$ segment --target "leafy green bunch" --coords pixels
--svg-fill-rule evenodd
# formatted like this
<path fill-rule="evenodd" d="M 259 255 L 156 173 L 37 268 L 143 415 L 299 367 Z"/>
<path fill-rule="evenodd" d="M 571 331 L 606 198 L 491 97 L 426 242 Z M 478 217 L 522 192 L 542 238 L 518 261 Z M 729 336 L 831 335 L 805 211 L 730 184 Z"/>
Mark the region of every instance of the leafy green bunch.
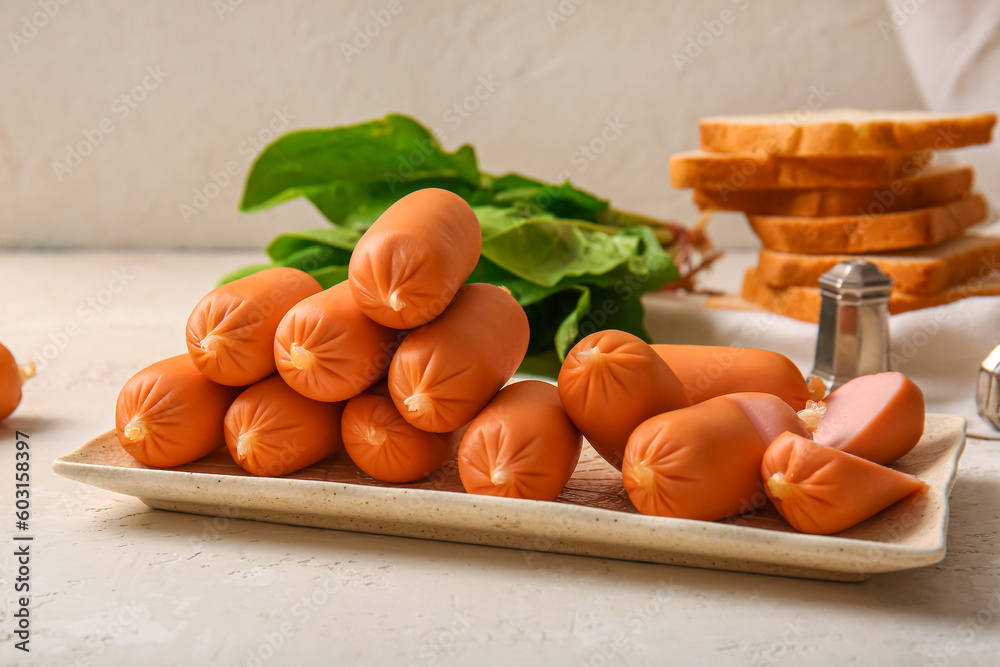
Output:
<path fill-rule="evenodd" d="M 240 208 L 244 212 L 260 211 L 296 197 L 307 197 L 333 226 L 279 235 L 266 249 L 272 263 L 244 267 L 222 278 L 223 283 L 275 265 L 305 269 L 326 288 L 346 279 L 350 255 L 364 231 L 395 201 L 416 190 L 433 187 L 456 192 L 473 207 L 483 230 L 482 257 L 469 280 L 506 286 L 527 312 L 531 329 L 529 358 L 521 370 L 551 375 L 575 341 L 594 331 L 609 328 L 623 329 L 648 340 L 640 296 L 680 277 L 673 258 L 686 245 L 682 227 L 611 209 L 609 203 L 566 183 L 549 184 L 516 174 L 496 176 L 480 172 L 473 147 L 466 145 L 451 153 L 444 151 L 431 132 L 410 117 L 392 115 L 365 123 L 329 129 L 290 132 L 263 150 L 249 174 Z"/>

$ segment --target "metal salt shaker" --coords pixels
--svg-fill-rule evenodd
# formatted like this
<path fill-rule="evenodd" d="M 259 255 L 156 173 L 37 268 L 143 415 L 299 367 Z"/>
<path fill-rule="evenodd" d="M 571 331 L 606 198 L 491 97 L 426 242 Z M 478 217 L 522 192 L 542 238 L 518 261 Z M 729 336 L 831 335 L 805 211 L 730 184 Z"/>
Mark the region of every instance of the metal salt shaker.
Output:
<path fill-rule="evenodd" d="M 893 280 L 875 265 L 861 259 L 840 263 L 820 277 L 821 306 L 813 375 L 820 376 L 830 392 L 857 376 L 890 370 L 889 356 L 890 346 L 888 303 Z"/>
<path fill-rule="evenodd" d="M 991 352 L 983 362 L 979 372 L 977 392 L 977 406 L 979 415 L 985 420 L 991 423 L 996 429 L 1000 429 L 1000 345 Z"/>

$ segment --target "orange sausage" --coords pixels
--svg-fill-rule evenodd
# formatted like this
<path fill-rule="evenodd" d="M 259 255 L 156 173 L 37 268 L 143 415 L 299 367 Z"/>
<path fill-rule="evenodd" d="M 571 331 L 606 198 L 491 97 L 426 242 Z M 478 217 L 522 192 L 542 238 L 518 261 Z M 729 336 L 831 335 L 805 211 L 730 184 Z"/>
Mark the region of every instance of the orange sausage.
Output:
<path fill-rule="evenodd" d="M 796 412 L 787 405 L 781 398 L 769 393 L 761 392 L 742 392 L 727 395 L 744 413 L 754 427 L 765 444 L 769 444 L 786 430 L 808 438 L 809 431 L 806 425 Z"/>
<path fill-rule="evenodd" d="M 540 500 L 554 500 L 562 491 L 577 466 L 582 446 L 582 437 L 563 409 L 556 387 L 546 382 L 529 380 L 515 383 L 503 388 L 489 404 L 471 423 L 461 441 L 458 454 L 458 468 L 463 486 L 468 493 Z"/>
<path fill-rule="evenodd" d="M 718 397 L 684 408 L 661 414 L 642 423 L 629 437 L 622 468 L 623 482 L 630 499 L 637 509 L 644 514 L 711 521 L 750 511 L 766 503 L 767 498 L 761 487 L 760 466 L 771 435 L 789 428 L 805 434 L 804 428 L 793 410 L 777 397 L 761 392 Z"/>
<path fill-rule="evenodd" d="M 361 238 L 352 254 L 348 272 L 350 287 L 356 301 L 366 315 L 383 325 L 403 329 L 414 328 L 430 321 L 443 312 L 465 280 L 470 276 L 478 261 L 482 246 L 482 232 L 477 218 L 469 205 L 458 195 L 441 189 L 427 188 L 407 195 L 388 208 Z"/>
<path fill-rule="evenodd" d="M 810 388 L 798 368 L 790 359 L 776 352 L 753 348 L 714 346 L 653 344 L 653 349 L 667 364 L 684 385 L 692 401 L 696 403 L 722 395 L 740 392 L 763 392 L 777 395 L 796 410 L 802 410 L 809 399 L 821 400 L 822 395 L 814 392 L 823 390 L 817 386 L 811 395 Z"/>
<path fill-rule="evenodd" d="M 257 476 L 276 477 L 292 473 L 316 463 L 342 450 L 341 423 L 344 403 L 330 403 L 311 400 L 292 390 L 279 376 L 275 375 L 248 388 L 236 398 L 225 417 L 225 442 L 234 461 L 249 472 Z"/>
<path fill-rule="evenodd" d="M 278 325 L 273 341 L 273 355 L 278 371 L 290 387 L 312 400 L 332 402 L 346 400 L 357 395 L 387 374 L 390 362 L 402 335 L 400 331 L 379 325 L 364 315 L 354 301 L 347 283 L 343 282 L 304 299 L 292 307 Z"/>
<path fill-rule="evenodd" d="M 171 467 L 187 464 L 224 445 L 223 424 L 227 409 L 242 389 L 217 384 L 209 380 L 196 367 L 188 354 L 182 354 L 155 363 L 138 372 L 122 388 L 116 403 L 116 435 L 124 450 L 145 465 L 153 467 Z"/>
<path fill-rule="evenodd" d="M 529 334 L 528 320 L 522 308 L 506 289 L 489 284 L 473 283 L 462 287 L 447 310 L 431 323 L 410 333 L 400 346 L 391 363 L 388 378 L 390 393 L 397 408 L 405 420 L 420 429 L 433 432 L 451 432 L 470 422 L 510 378 L 523 360 L 527 349 Z"/>
<path fill-rule="evenodd" d="M 814 534 L 835 533 L 853 526 L 926 486 L 923 482 L 916 478 L 831 447 L 825 447 L 798 435 L 785 432 L 767 448 L 760 470 L 768 495 L 781 515 L 798 531 Z"/>
<path fill-rule="evenodd" d="M 423 478 L 439 469 L 454 451 L 457 440 L 456 433 L 429 433 L 416 428 L 403 419 L 390 398 L 373 388 L 347 401 L 342 420 L 342 434 L 346 450 L 354 463 L 368 475 L 378 480 L 394 483 L 407 483 Z"/>
<path fill-rule="evenodd" d="M 897 372 L 886 372 L 858 377 L 849 381 L 825 398 L 826 412 L 812 436 L 815 442 L 842 450 L 880 464 L 886 464 L 901 457 L 913 449 L 922 437 L 925 423 L 925 405 L 922 390 L 904 375 Z"/>
<path fill-rule="evenodd" d="M 688 406 L 690 402 L 679 379 L 657 355 L 649 345 L 634 335 L 618 330 L 598 331 L 584 338 L 571 349 L 562 365 L 558 378 L 559 394 L 568 415 L 594 448 L 615 468 L 621 469 L 626 443 L 633 430 L 645 420 L 667 411 Z"/>
<path fill-rule="evenodd" d="M 36 375 L 35 363 L 17 364 L 14 357 L 6 347 L 0 344 L 0 420 L 6 419 L 19 405 L 22 395 L 22 384 Z"/>
<path fill-rule="evenodd" d="M 322 289 L 319 283 L 305 271 L 287 267 L 276 267 L 256 273 L 217 287 L 200 300 L 187 321 L 187 346 L 191 358 L 202 373 L 215 382 L 233 386 L 246 386 L 276 373 L 273 352 L 274 335 L 279 322 L 288 310 L 298 302 Z"/>

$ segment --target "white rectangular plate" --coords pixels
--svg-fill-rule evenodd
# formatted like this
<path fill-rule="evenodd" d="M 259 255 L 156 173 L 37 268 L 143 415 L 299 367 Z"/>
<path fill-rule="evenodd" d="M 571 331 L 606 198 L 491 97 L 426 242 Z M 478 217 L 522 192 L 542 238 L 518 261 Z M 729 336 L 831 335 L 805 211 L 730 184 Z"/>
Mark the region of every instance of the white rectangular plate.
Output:
<path fill-rule="evenodd" d="M 463 492 L 454 462 L 419 484 L 394 485 L 377 482 L 358 470 L 343 453 L 283 479 L 252 477 L 234 463 L 224 448 L 192 464 L 172 469 L 149 469 L 123 452 L 112 429 L 52 463 L 55 473 L 96 487 L 135 496 L 152 508 L 297 525 L 639 561 L 832 580 L 861 581 L 876 573 L 909 569 L 939 562 L 945 556 L 949 495 L 965 442 L 964 419 L 952 415 L 928 414 L 924 436 L 914 450 L 891 466 L 924 480 L 930 488 L 833 537 L 798 534 L 769 505 L 752 514 L 711 522 L 638 515 L 623 489 L 620 475 L 587 445 L 572 479 L 556 501 L 548 502 L 469 495 Z"/>

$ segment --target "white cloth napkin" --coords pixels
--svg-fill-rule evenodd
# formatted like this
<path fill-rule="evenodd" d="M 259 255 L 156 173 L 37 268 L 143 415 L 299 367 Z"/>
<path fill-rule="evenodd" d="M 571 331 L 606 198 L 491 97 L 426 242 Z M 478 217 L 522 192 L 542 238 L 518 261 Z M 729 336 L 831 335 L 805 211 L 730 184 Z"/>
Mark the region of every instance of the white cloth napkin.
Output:
<path fill-rule="evenodd" d="M 979 369 L 984 359 L 1000 342 L 1000 297 L 975 297 L 957 301 L 952 304 L 891 316 L 890 323 L 892 369 L 902 372 L 919 385 L 924 393 L 927 412 L 955 414 L 964 417 L 968 423 L 967 432 L 970 437 L 1000 439 L 1000 433 L 977 415 L 976 392 Z M 812 371 L 818 326 L 766 312 L 713 309 L 704 305 L 705 297 L 668 293 L 649 294 L 645 298 L 647 327 L 655 342 L 664 343 L 740 346 L 768 349 L 787 355 L 807 375 Z M 705 282 L 730 292 L 737 292 L 744 269 L 754 264 L 756 257 L 754 253 L 732 253 L 722 258 Z"/>
<path fill-rule="evenodd" d="M 963 0 L 959 2 L 926 2 L 910 0 L 889 0 L 890 18 L 878 26 L 886 40 L 898 39 L 928 109 L 943 112 L 1000 112 L 1000 79 L 997 75 L 997 68 L 1000 63 L 1000 0 Z M 955 157 L 974 166 L 977 172 L 977 185 L 991 200 L 994 206 L 1000 206 L 1000 150 L 994 141 L 992 145 L 963 149 L 956 152 Z"/>

